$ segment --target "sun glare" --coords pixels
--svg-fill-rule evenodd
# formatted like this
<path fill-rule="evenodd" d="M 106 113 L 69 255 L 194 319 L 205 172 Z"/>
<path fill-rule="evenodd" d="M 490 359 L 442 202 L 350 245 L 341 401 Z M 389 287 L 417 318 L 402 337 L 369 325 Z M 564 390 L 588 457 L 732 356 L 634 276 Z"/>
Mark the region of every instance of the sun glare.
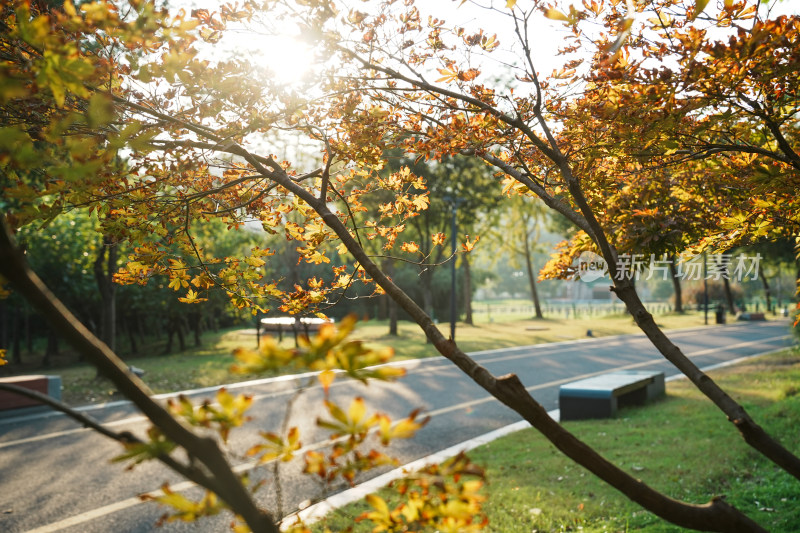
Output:
<path fill-rule="evenodd" d="M 247 34 L 242 33 L 239 37 L 243 40 L 236 45 L 238 50 L 247 55 L 248 59 L 257 65 L 267 68 L 272 74 L 274 82 L 283 85 L 294 85 L 302 81 L 303 77 L 311 71 L 314 61 L 314 54 L 310 47 L 305 43 L 291 36 L 275 36 L 251 33 Z"/>

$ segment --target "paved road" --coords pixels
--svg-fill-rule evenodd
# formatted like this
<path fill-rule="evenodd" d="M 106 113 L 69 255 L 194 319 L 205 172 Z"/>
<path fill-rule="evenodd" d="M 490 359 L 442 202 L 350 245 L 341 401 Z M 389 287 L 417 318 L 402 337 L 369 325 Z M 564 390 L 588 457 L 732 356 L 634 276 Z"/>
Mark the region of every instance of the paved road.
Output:
<path fill-rule="evenodd" d="M 39 533 L 58 531 L 73 533 L 136 533 L 156 530 L 154 523 L 164 511 L 153 503 L 139 503 L 137 495 L 157 489 L 166 480 L 176 489 L 187 485 L 157 463 L 141 465 L 126 473 L 123 466 L 109 463 L 109 458 L 120 453 L 119 445 L 80 427 L 62 415 L 57 415 L 0 422 L 0 531 L 7 533 Z M 355 395 L 365 396 L 370 406 L 399 418 L 421 406 L 433 419 L 415 438 L 392 449 L 405 463 L 519 420 L 517 415 L 495 401 L 442 358 L 432 358 L 404 363 L 409 374 L 397 383 L 362 385 L 353 381 L 337 380 L 331 392 L 337 402 L 346 404 Z M 516 372 L 537 400 L 548 409 L 556 409 L 559 384 L 613 369 L 660 369 L 671 375 L 676 373 L 641 334 L 480 352 L 472 355 L 495 375 Z M 765 323 L 739 323 L 672 332 L 671 337 L 701 368 L 790 345 L 787 321 L 773 321 Z M 248 381 L 231 388 L 254 395 L 253 421 L 233 435 L 232 461 L 243 471 L 251 470 L 251 479 L 270 479 L 270 468 L 253 468 L 241 454 L 258 440 L 257 430 L 275 431 L 280 425 L 288 400 L 295 395 L 298 379 Z M 320 413 L 321 390 L 315 385 L 298 397 L 292 406 L 306 447 L 322 439 L 313 422 Z M 100 408 L 88 408 L 88 413 L 119 430 L 143 431 L 147 424 L 131 406 L 124 403 Z M 289 509 L 317 491 L 314 483 L 298 478 L 299 465 L 291 464 L 281 469 L 286 505 Z M 158 531 L 226 531 L 229 517 L 217 517 L 194 524 L 170 523 Z M 264 506 L 275 505 L 274 496 L 265 488 L 259 495 Z M 194 395 L 208 397 L 214 393 L 206 391 Z M 196 489 L 187 488 L 187 495 L 196 494 Z"/>

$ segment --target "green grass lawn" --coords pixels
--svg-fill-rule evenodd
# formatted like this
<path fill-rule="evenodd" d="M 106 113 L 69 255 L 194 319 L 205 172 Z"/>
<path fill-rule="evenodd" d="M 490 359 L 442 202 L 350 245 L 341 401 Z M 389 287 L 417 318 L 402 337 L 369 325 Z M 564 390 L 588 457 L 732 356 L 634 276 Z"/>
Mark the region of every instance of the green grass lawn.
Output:
<path fill-rule="evenodd" d="M 191 339 L 187 340 L 188 346 L 185 351 L 164 355 L 141 356 L 125 360 L 145 371 L 144 380 L 157 394 L 229 383 L 268 375 L 246 376 L 228 373 L 228 369 L 233 361 L 231 354 L 236 347 L 256 347 L 255 330 L 246 328 L 204 333 L 202 346 L 194 347 Z M 557 318 L 536 319 L 520 318 L 521 314 L 492 315 L 491 323 L 486 315 L 476 315 L 476 325 L 458 323 L 456 336 L 459 346 L 467 352 L 586 338 L 588 329 L 596 337 L 640 332 L 629 315 L 613 315 L 573 319 Z M 388 336 L 388 321 L 363 321 L 352 336 L 375 347 L 393 346 L 397 359 L 421 358 L 438 355 L 431 345 L 427 344 L 420 328 L 413 323 L 400 321 L 398 337 Z M 53 366 L 43 372 L 62 375 L 64 401 L 72 406 L 120 399 L 111 383 L 103 379 L 97 379 L 95 369 L 87 364 L 61 366 L 57 355 Z M 703 314 L 691 312 L 686 314 L 668 314 L 657 316 L 657 322 L 667 329 L 702 326 Z M 43 370 L 26 367 L 15 373 L 41 373 Z M 449 323 L 440 323 L 440 329 L 449 336 Z M 282 342 L 288 346 L 294 345 L 290 335 Z M 15 374 L 13 364 L 5 369 L 9 374 Z M 153 346 L 152 353 L 160 353 L 162 348 Z"/>
<path fill-rule="evenodd" d="M 685 379 L 667 384 L 667 398 L 650 406 L 623 410 L 616 420 L 566 422 L 565 427 L 624 469 L 659 490 L 675 498 L 696 503 L 707 503 L 714 495 L 725 495 L 727 500 L 772 532 L 797 532 L 800 528 L 800 482 L 781 471 L 748 447 L 725 417 Z M 591 532 L 642 531 L 649 533 L 682 531 L 640 508 L 567 459 L 534 430 L 529 429 L 508 436 L 471 451 L 469 456 L 487 470 L 486 503 L 490 532 L 515 533 L 578 531 Z M 794 349 L 759 358 L 746 363 L 712 372 L 712 376 L 741 403 L 767 431 L 795 453 L 800 451 L 800 351 Z M 347 530 L 365 505 L 352 506 L 331 517 L 328 524 L 333 531 Z M 371 531 L 364 522 L 354 531 Z"/>

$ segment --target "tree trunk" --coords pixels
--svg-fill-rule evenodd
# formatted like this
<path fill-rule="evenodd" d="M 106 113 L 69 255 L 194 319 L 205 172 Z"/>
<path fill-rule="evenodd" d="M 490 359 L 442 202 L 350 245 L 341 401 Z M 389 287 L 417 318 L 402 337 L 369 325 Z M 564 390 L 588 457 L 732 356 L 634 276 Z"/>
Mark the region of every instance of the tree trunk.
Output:
<path fill-rule="evenodd" d="M 8 331 L 9 333 L 8 320 L 8 301 L 0 301 L 0 349 L 7 348 L 9 345 L 9 338 Z"/>
<path fill-rule="evenodd" d="M 631 499 L 659 516 L 680 526 L 703 530 L 727 532 L 764 531 L 760 526 L 722 499 L 715 499 L 705 505 L 695 505 L 677 501 L 662 494 L 612 464 L 553 420 L 542 406 L 534 399 L 515 375 L 511 374 L 498 378 L 458 348 L 457 344 L 444 336 L 428 315 L 381 271 L 354 239 L 349 230 L 325 204 L 287 178 L 279 182 L 302 198 L 317 211 L 376 282 L 415 320 L 438 351 L 488 392 L 518 413 L 572 460 L 580 464 Z"/>
<path fill-rule="evenodd" d="M 22 334 L 19 314 L 15 312 L 13 319 L 12 327 L 11 358 L 12 362 L 16 364 L 21 364 L 21 340 Z"/>
<path fill-rule="evenodd" d="M 674 297 L 675 305 L 674 309 L 676 313 L 684 313 L 682 301 L 682 288 L 676 265 L 677 256 L 673 254 L 668 258 L 670 275 L 674 291 Z"/>
<path fill-rule="evenodd" d="M 175 331 L 176 331 L 179 343 L 179 351 L 184 352 L 186 349 L 186 342 L 184 328 L 184 321 L 179 318 L 175 320 Z"/>
<path fill-rule="evenodd" d="M 173 350 L 173 341 L 175 333 L 174 323 L 171 316 L 168 319 L 166 330 L 167 336 L 167 341 L 163 355 L 170 354 Z"/>
<path fill-rule="evenodd" d="M 529 239 L 527 233 L 524 236 L 524 253 L 525 257 L 527 274 L 529 283 L 532 300 L 535 308 L 535 317 L 538 319 L 543 319 L 543 314 L 540 305 L 540 303 L 536 286 L 536 280 L 531 257 L 531 253 Z"/>
<path fill-rule="evenodd" d="M 192 327 L 194 338 L 195 346 L 199 348 L 202 344 L 201 338 L 202 328 L 202 314 L 198 312 L 190 314 L 190 319 Z"/>
<path fill-rule="evenodd" d="M 26 352 L 29 354 L 33 354 L 33 338 L 30 325 L 31 319 L 31 312 L 29 312 L 26 305 L 25 322 L 26 348 Z"/>
<path fill-rule="evenodd" d="M 426 315 L 436 319 L 434 312 L 433 301 L 433 289 L 432 284 L 433 276 L 433 272 L 430 267 L 426 267 L 420 274 L 420 281 L 422 292 L 423 308 Z M 431 344 L 431 339 L 426 336 L 426 344 Z"/>
<path fill-rule="evenodd" d="M 578 181 L 565 169 L 570 193 L 577 204 L 586 221 L 585 228 L 599 247 L 608 266 L 609 273 L 614 283 L 613 290 L 624 303 L 638 325 L 661 354 L 674 365 L 708 398 L 722 411 L 748 444 L 798 480 L 800 480 L 800 459 L 768 434 L 752 419 L 743 406 L 730 397 L 717 383 L 701 370 L 669 339 L 655 322 L 651 314 L 647 311 L 637 293 L 632 279 L 617 279 L 618 268 L 616 251 L 612 247 L 581 189 Z"/>
<path fill-rule="evenodd" d="M 394 300 L 390 300 L 388 307 L 389 317 L 389 336 L 398 336 L 398 309 L 397 305 Z"/>
<path fill-rule="evenodd" d="M 56 333 L 51 329 L 47 329 L 47 343 L 45 353 L 42 359 L 41 364 L 42 367 L 48 367 L 52 365 L 51 357 L 59 355 L 59 350 L 58 337 Z"/>
<path fill-rule="evenodd" d="M 137 319 L 135 315 L 133 316 L 127 316 L 126 319 L 125 328 L 127 332 L 130 346 L 131 354 L 138 354 L 138 345 L 136 337 L 136 332 L 135 330 L 137 326 Z"/>
<path fill-rule="evenodd" d="M 471 271 L 469 259 L 469 253 L 462 254 L 462 259 L 464 272 L 463 289 L 465 313 L 465 323 L 469 325 L 474 325 L 472 305 L 472 290 Z"/>
<path fill-rule="evenodd" d="M 724 289 L 728 311 L 732 315 L 736 313 L 736 310 L 729 280 L 726 275 L 723 279 Z"/>
<path fill-rule="evenodd" d="M 248 489 L 230 466 L 228 460 L 214 439 L 194 434 L 188 426 L 175 418 L 158 402 L 151 398 L 152 392 L 109 348 L 90 333 L 52 294 L 26 264 L 23 256 L 13 242 L 4 218 L 0 215 L 0 274 L 11 282 L 30 304 L 79 352 L 83 353 L 103 374 L 108 376 L 120 391 L 170 440 L 176 443 L 184 449 L 190 463 L 190 468 L 166 454 L 156 457 L 168 466 L 195 483 L 219 495 L 228 505 L 234 513 L 241 516 L 253 532 L 278 533 L 279 529 L 270 515 L 258 508 Z"/>
<path fill-rule="evenodd" d="M 396 302 L 386 293 L 383 297 L 386 303 L 386 307 L 389 323 L 389 330 L 388 335 L 393 336 L 398 336 L 398 310 Z M 394 272 L 394 260 L 389 259 L 384 262 L 384 270 L 389 278 L 393 277 Z"/>
<path fill-rule="evenodd" d="M 763 269 L 759 269 L 759 278 L 761 279 L 765 294 L 767 311 L 768 312 L 772 310 L 771 291 L 770 286 L 766 277 L 764 274 Z"/>
<path fill-rule="evenodd" d="M 113 281 L 113 275 L 116 269 L 117 257 L 117 247 L 110 235 L 104 235 L 102 243 L 94 263 L 94 273 L 101 299 L 100 328 L 100 337 L 109 347 L 112 351 L 116 351 L 116 287 Z"/>

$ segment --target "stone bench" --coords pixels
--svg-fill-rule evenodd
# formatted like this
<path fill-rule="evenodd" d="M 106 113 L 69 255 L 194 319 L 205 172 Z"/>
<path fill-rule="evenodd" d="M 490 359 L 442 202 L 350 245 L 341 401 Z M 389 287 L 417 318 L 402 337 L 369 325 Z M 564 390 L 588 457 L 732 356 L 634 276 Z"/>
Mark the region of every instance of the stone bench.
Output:
<path fill-rule="evenodd" d="M 738 321 L 766 321 L 766 317 L 765 313 L 757 312 L 759 313 L 753 312 L 744 312 L 739 314 L 737 318 Z"/>
<path fill-rule="evenodd" d="M 292 332 L 296 339 L 299 332 L 307 335 L 311 332 L 315 332 L 319 330 L 322 325 L 326 323 L 332 323 L 333 319 L 309 318 L 285 317 L 274 317 L 261 319 L 258 326 L 260 331 L 274 331 L 278 332 L 279 340 L 282 340 L 284 332 Z"/>
<path fill-rule="evenodd" d="M 566 384 L 560 387 L 559 394 L 560 420 L 573 420 L 615 417 L 619 407 L 644 404 L 665 395 L 664 373 L 648 371 L 616 371 Z"/>
<path fill-rule="evenodd" d="M 0 384 L 7 384 L 25 388 L 47 395 L 57 400 L 61 400 L 61 377 L 49 375 L 24 375 L 0 378 Z M 51 408 L 46 406 L 31 398 L 6 390 L 0 390 L 0 417 L 16 416 L 47 411 Z"/>

